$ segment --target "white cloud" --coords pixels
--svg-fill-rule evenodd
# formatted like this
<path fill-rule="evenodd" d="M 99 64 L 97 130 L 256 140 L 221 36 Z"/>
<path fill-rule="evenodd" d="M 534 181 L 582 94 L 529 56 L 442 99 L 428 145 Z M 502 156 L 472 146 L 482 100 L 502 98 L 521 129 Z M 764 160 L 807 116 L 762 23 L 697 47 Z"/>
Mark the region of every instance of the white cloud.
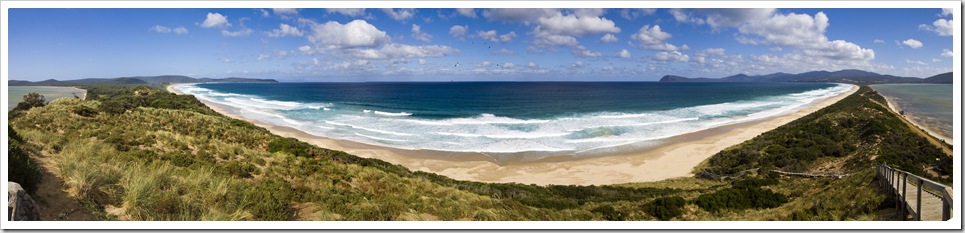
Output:
<path fill-rule="evenodd" d="M 903 44 L 910 47 L 915 49 L 923 47 L 923 43 L 920 42 L 920 41 L 913 39 L 908 39 L 904 41 L 902 41 L 902 45 Z"/>
<path fill-rule="evenodd" d="M 953 57 L 954 55 L 952 51 L 948 49 L 943 49 L 942 54 L 941 52 L 941 56 L 946 57 Z"/>
<path fill-rule="evenodd" d="M 374 47 L 386 43 L 390 41 L 390 37 L 385 32 L 378 29 L 364 20 L 355 20 L 345 24 L 341 24 L 334 21 L 330 21 L 324 24 L 313 25 L 312 28 L 313 33 L 308 36 L 309 41 L 317 45 L 322 45 L 334 48 Z"/>
<path fill-rule="evenodd" d="M 600 38 L 600 42 L 606 43 L 617 42 L 618 40 L 618 38 L 612 34 L 608 33 L 602 37 Z"/>
<path fill-rule="evenodd" d="M 669 11 L 678 22 L 692 23 L 697 24 L 706 24 L 715 30 L 727 27 L 736 27 L 752 21 L 765 20 L 772 15 L 777 9 L 769 8 L 731 8 L 711 9 L 670 9 Z"/>
<path fill-rule="evenodd" d="M 401 44 L 387 44 L 379 49 L 363 49 L 350 52 L 350 55 L 357 58 L 370 59 L 388 59 L 411 58 L 443 57 L 453 53 L 458 53 L 459 51 L 452 47 L 437 45 L 417 46 Z"/>
<path fill-rule="evenodd" d="M 621 31 L 619 27 L 616 27 L 614 22 L 605 18 L 595 17 L 589 17 L 573 15 L 567 15 L 565 16 L 560 13 L 558 13 L 551 17 L 538 18 L 538 24 L 536 31 L 544 32 L 552 34 L 576 36 L 583 36 L 598 33 L 618 33 Z"/>
<path fill-rule="evenodd" d="M 675 51 L 681 48 L 674 45 L 663 42 L 673 36 L 668 33 L 662 31 L 659 25 L 655 25 L 651 27 L 650 25 L 645 25 L 636 33 L 631 35 L 631 38 L 639 42 L 639 47 L 645 49 L 665 51 Z"/>
<path fill-rule="evenodd" d="M 223 36 L 236 37 L 240 37 L 249 35 L 254 32 L 253 31 L 253 30 L 246 28 L 235 31 L 223 30 L 221 32 Z"/>
<path fill-rule="evenodd" d="M 460 39 L 464 37 L 469 27 L 468 26 L 468 25 L 463 26 L 459 25 L 455 25 L 451 27 L 449 31 L 449 34 L 453 36 L 453 37 L 460 38 Z"/>
<path fill-rule="evenodd" d="M 819 12 L 812 17 L 811 15 L 790 13 L 786 15 L 782 14 L 776 14 L 765 20 L 751 20 L 737 28 L 744 36 L 738 38 L 739 42 L 747 44 L 766 44 L 791 47 L 801 49 L 805 55 L 814 56 L 820 56 L 833 59 L 870 60 L 874 59 L 874 51 L 870 49 L 865 49 L 853 43 L 842 40 L 829 40 L 824 34 L 829 24 L 829 19 L 823 12 Z M 748 35 L 752 35 L 758 38 L 743 37 Z"/>
<path fill-rule="evenodd" d="M 943 60 L 936 58 L 932 58 L 932 62 L 940 62 Z"/>
<path fill-rule="evenodd" d="M 497 35 L 497 31 L 493 30 L 489 30 L 491 31 L 477 31 L 477 34 L 480 38 L 488 40 L 494 42 L 502 43 L 511 42 L 513 38 L 517 36 L 515 32 L 513 30 L 512 32 L 501 35 Z"/>
<path fill-rule="evenodd" d="M 275 15 L 293 15 L 298 14 L 298 9 L 294 8 L 274 8 L 272 9 Z"/>
<path fill-rule="evenodd" d="M 310 55 L 314 53 L 314 50 L 312 50 L 311 46 L 304 45 L 306 46 L 301 46 L 297 49 L 303 53 L 307 55 Z"/>
<path fill-rule="evenodd" d="M 270 15 L 270 14 L 267 10 L 263 9 L 257 9 L 261 12 L 261 16 L 264 17 L 269 17 Z"/>
<path fill-rule="evenodd" d="M 514 68 L 515 64 L 513 63 L 503 63 L 499 65 L 497 65 L 503 68 L 509 69 Z"/>
<path fill-rule="evenodd" d="M 228 22 L 228 21 L 226 16 L 222 15 L 219 13 L 213 13 L 209 12 L 206 17 L 206 19 L 202 22 L 200 26 L 204 28 L 221 27 L 219 28 L 228 27 L 232 25 Z"/>
<path fill-rule="evenodd" d="M 673 51 L 669 52 L 659 52 L 655 54 L 652 58 L 653 60 L 658 61 L 664 62 L 668 61 L 685 62 L 689 61 L 689 56 L 685 54 L 681 53 L 677 51 Z"/>
<path fill-rule="evenodd" d="M 585 64 L 581 61 L 577 61 L 570 65 L 570 66 L 574 68 L 578 68 L 585 67 Z"/>
<path fill-rule="evenodd" d="M 462 15 L 466 17 L 473 18 L 473 19 L 477 18 L 477 16 L 475 12 L 475 9 L 471 8 L 457 8 L 456 11 L 457 12 L 461 15 Z"/>
<path fill-rule="evenodd" d="M 527 46 L 527 52 L 538 54 L 541 54 L 545 52 L 545 51 L 533 46 Z"/>
<path fill-rule="evenodd" d="M 585 47 L 581 45 L 579 46 L 574 47 L 571 49 L 571 53 L 575 56 L 584 57 L 598 57 L 602 56 L 602 53 L 592 51 Z"/>
<path fill-rule="evenodd" d="M 540 67 L 537 63 L 533 62 L 529 62 L 527 65 L 527 68 L 534 69 L 540 69 Z"/>
<path fill-rule="evenodd" d="M 423 65 L 427 63 L 428 62 L 424 59 L 420 59 L 422 58 L 418 59 L 418 64 Z"/>
<path fill-rule="evenodd" d="M 932 31 L 936 33 L 941 36 L 951 36 L 954 31 L 954 27 L 951 19 L 938 19 L 932 23 L 932 26 L 927 25 L 923 24 L 919 25 L 919 29 L 922 30 Z"/>
<path fill-rule="evenodd" d="M 291 26 L 287 24 L 280 24 L 279 28 L 278 29 L 274 29 L 270 32 L 268 32 L 268 36 L 271 37 L 296 36 L 296 37 L 304 35 L 302 31 L 301 31 L 296 27 Z"/>
<path fill-rule="evenodd" d="M 953 9 L 951 8 L 943 8 L 941 13 L 940 16 L 948 16 L 953 14 Z"/>
<path fill-rule="evenodd" d="M 398 21 L 405 21 L 411 18 L 415 15 L 415 13 L 413 9 L 396 9 L 384 8 L 381 10 L 391 18 Z"/>
<path fill-rule="evenodd" d="M 726 52 L 724 48 L 710 48 L 698 51 L 695 52 L 695 56 L 700 56 L 704 57 L 711 56 L 724 56 Z"/>
<path fill-rule="evenodd" d="M 617 53 L 617 57 L 625 59 L 627 59 L 631 58 L 631 54 L 628 50 L 624 49 Z"/>
<path fill-rule="evenodd" d="M 490 9 L 483 11 L 483 16 L 491 21 L 496 20 L 501 21 L 520 22 L 527 24 L 536 20 L 542 17 L 549 17 L 559 13 L 559 9 L 539 8 L 496 8 L 494 9 Z"/>
<path fill-rule="evenodd" d="M 149 27 L 149 31 L 154 31 L 160 33 L 168 33 L 172 32 L 178 35 L 188 34 L 190 32 L 185 27 L 181 26 L 172 29 L 164 26 L 156 25 L 150 28 Z"/>
<path fill-rule="evenodd" d="M 421 27 L 420 26 L 416 24 L 412 24 L 412 27 L 411 32 L 412 32 L 411 36 L 416 39 L 425 42 L 430 42 L 432 37 L 432 36 L 428 34 L 421 31 Z"/>
<path fill-rule="evenodd" d="M 336 13 L 349 16 L 356 17 L 364 15 L 365 8 L 325 8 L 326 12 L 331 14 L 332 13 Z"/>
<path fill-rule="evenodd" d="M 658 9 L 650 8 L 639 8 L 635 9 L 623 9 L 619 12 L 621 17 L 626 19 L 631 20 L 647 15 L 653 15 L 656 11 Z"/>
<path fill-rule="evenodd" d="M 879 44 L 886 42 L 880 39 L 875 39 L 873 42 L 873 43 L 878 44 Z"/>

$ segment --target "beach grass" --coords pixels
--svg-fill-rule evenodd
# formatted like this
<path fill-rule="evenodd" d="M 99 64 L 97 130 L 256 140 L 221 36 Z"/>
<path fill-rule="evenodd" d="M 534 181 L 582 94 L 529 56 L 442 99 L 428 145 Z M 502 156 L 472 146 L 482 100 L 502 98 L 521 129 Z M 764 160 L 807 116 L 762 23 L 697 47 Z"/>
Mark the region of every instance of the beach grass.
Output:
<path fill-rule="evenodd" d="M 376 159 L 358 157 L 344 152 L 321 148 L 292 138 L 280 137 L 250 123 L 221 115 L 190 96 L 175 95 L 147 87 L 120 87 L 91 90 L 97 98 L 88 100 L 62 99 L 16 114 L 9 122 L 27 144 L 37 148 L 33 156 L 50 157 L 69 194 L 100 212 L 109 213 L 108 219 L 131 220 L 657 220 L 872 220 L 884 199 L 875 189 L 870 165 L 883 159 L 902 159 L 881 151 L 917 141 L 912 135 L 898 134 L 894 140 L 886 138 L 888 134 L 846 127 L 813 127 L 827 123 L 862 125 L 866 127 L 900 127 L 904 125 L 889 123 L 892 115 L 874 114 L 866 117 L 847 114 L 851 111 L 881 111 L 863 102 L 875 96 L 863 90 L 833 106 L 715 155 L 703 168 L 723 173 L 759 167 L 758 172 L 727 180 L 712 180 L 690 177 L 653 182 L 595 186 L 488 183 L 456 180 L 436 174 L 417 171 Z M 835 142 L 856 142 L 853 149 L 833 147 L 815 154 L 780 163 L 768 156 L 778 145 L 789 151 L 809 143 L 787 144 L 789 138 L 807 138 L 801 135 L 837 137 Z M 771 169 L 797 169 L 801 171 L 832 171 L 849 172 L 844 178 L 778 176 Z M 927 164 L 929 149 L 910 147 L 905 149 L 922 155 L 906 162 L 905 166 Z M 755 154 L 763 156 L 750 159 L 733 158 L 725 163 L 720 160 L 736 154 Z M 119 109 L 103 108 L 107 101 L 123 101 L 129 105 Z M 843 165 L 824 168 L 822 164 L 840 160 L 845 157 Z M 877 144 L 854 141 L 870 136 Z M 751 201 L 743 193 L 755 196 Z"/>

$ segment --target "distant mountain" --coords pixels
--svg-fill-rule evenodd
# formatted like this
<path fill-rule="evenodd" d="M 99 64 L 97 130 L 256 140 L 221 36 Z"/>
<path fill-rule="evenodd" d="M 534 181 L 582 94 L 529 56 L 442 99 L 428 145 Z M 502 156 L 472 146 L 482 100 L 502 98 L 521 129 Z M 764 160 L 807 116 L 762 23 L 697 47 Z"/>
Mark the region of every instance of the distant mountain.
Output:
<path fill-rule="evenodd" d="M 901 83 L 918 83 L 923 82 L 923 79 L 910 77 L 902 77 L 890 75 L 884 75 L 866 71 L 850 69 L 832 72 L 826 71 L 814 71 L 797 74 L 779 73 L 752 76 L 743 74 L 739 74 L 718 79 L 706 78 L 690 78 L 672 75 L 668 75 L 661 79 L 660 82 L 833 82 L 859 84 Z"/>
<path fill-rule="evenodd" d="M 186 76 L 174 75 L 164 75 L 162 76 L 151 76 L 123 77 L 107 79 L 99 79 L 93 78 L 89 79 L 67 80 L 62 81 L 51 79 L 36 82 L 16 80 L 10 80 L 8 83 L 9 86 L 68 86 L 91 85 L 126 85 L 149 84 L 178 83 L 195 83 L 218 82 L 241 83 L 277 83 L 277 81 L 272 79 L 255 79 L 232 77 L 220 79 L 204 78 L 198 79 Z"/>
<path fill-rule="evenodd" d="M 922 80 L 923 83 L 933 83 L 952 84 L 953 82 L 953 73 L 951 72 L 947 72 L 949 73 L 944 73 L 933 76 Z"/>

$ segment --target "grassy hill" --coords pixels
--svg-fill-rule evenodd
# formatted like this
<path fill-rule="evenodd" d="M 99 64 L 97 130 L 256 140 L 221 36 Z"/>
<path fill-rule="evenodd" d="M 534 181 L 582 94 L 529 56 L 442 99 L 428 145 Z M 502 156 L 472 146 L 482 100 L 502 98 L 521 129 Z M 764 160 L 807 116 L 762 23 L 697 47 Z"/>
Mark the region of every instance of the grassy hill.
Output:
<path fill-rule="evenodd" d="M 938 172 L 939 179 L 952 170 L 926 160 L 936 157 L 925 146 L 906 146 L 918 135 L 894 134 L 888 130 L 900 130 L 901 124 L 892 124 L 895 117 L 867 103 L 880 97 L 865 88 L 835 105 L 715 155 L 701 169 L 723 174 L 754 168 L 758 170 L 733 179 L 717 180 L 692 177 L 656 182 L 600 186 L 542 186 L 519 184 L 493 184 L 456 180 L 342 152 L 320 148 L 289 138 L 279 137 L 249 123 L 225 117 L 207 108 L 192 96 L 176 95 L 147 86 L 103 86 L 89 89 L 89 100 L 60 99 L 45 106 L 11 113 L 10 126 L 22 140 L 17 147 L 65 182 L 66 191 L 104 219 L 137 220 L 660 220 L 810 220 L 879 219 L 875 213 L 887 200 L 874 189 L 873 160 L 896 161 L 904 155 L 887 151 L 895 148 L 912 154 L 916 160 L 900 166 Z M 843 165 L 831 169 L 850 174 L 842 178 L 808 178 L 781 176 L 769 170 L 822 171 L 825 162 Z M 777 151 L 795 151 L 813 146 L 822 150 L 781 154 Z M 818 138 L 821 134 L 832 139 L 830 143 Z M 805 143 L 804 138 L 820 144 Z M 855 111 L 872 115 L 854 115 Z M 12 171 L 28 168 L 10 167 Z"/>

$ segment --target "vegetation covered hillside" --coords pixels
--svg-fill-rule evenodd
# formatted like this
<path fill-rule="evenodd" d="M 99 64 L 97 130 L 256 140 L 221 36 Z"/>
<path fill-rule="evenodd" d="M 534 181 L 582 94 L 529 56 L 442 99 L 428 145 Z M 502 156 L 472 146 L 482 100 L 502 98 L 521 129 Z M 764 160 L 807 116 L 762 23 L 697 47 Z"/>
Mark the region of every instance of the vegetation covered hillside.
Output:
<path fill-rule="evenodd" d="M 73 197 L 90 204 L 89 208 L 104 219 L 141 220 L 599 220 L 701 220 L 876 219 L 875 212 L 886 199 L 870 185 L 874 176 L 870 169 L 873 159 L 885 160 L 900 155 L 883 152 L 883 148 L 901 147 L 907 150 L 927 150 L 905 145 L 906 141 L 888 139 L 885 132 L 851 132 L 852 127 L 802 127 L 814 123 L 824 124 L 823 115 L 836 116 L 830 124 L 872 125 L 868 129 L 883 130 L 873 124 L 892 127 L 887 114 L 869 118 L 845 114 L 875 96 L 865 89 L 836 105 L 793 123 L 795 132 L 789 135 L 769 133 L 714 156 L 706 166 L 707 170 L 722 174 L 753 168 L 760 168 L 730 180 L 713 180 L 691 177 L 658 182 L 601 186 L 541 186 L 521 184 L 493 184 L 454 180 L 438 175 L 410 170 L 378 160 L 357 157 L 343 152 L 320 148 L 289 138 L 279 137 L 249 123 L 219 115 L 190 96 L 175 95 L 147 86 L 88 86 L 88 100 L 60 99 L 43 106 L 12 112 L 10 124 L 20 138 L 18 145 L 45 169 L 50 170 L 65 182 L 64 189 Z M 791 152 L 809 144 L 789 140 L 814 135 L 836 135 L 826 153 L 785 154 L 795 159 L 784 161 L 766 149 L 778 144 Z M 787 177 L 768 171 L 773 168 L 792 171 L 813 170 L 823 161 L 843 160 L 842 171 L 852 172 L 843 179 Z M 852 148 L 839 142 L 867 138 L 873 145 L 854 144 Z M 951 171 L 937 165 L 932 169 L 943 174 Z M 742 151 L 756 156 L 734 156 L 734 151 Z M 12 172 L 23 168 L 11 166 Z"/>

